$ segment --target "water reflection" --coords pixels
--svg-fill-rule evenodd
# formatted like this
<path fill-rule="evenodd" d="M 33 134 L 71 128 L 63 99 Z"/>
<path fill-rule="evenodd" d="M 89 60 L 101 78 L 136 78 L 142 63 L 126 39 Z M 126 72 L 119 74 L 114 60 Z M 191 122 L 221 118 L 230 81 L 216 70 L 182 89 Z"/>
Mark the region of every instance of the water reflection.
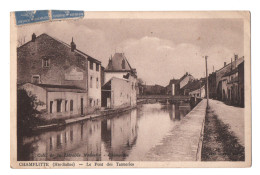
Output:
<path fill-rule="evenodd" d="M 171 105 L 163 105 L 158 103 L 156 104 L 149 104 L 141 105 L 136 109 L 120 115 L 103 119 L 88 120 L 80 123 L 69 125 L 62 129 L 58 130 L 45 132 L 29 137 L 23 137 L 21 141 L 19 139 L 18 146 L 20 151 L 18 153 L 18 160 L 33 160 L 38 161 L 53 160 L 64 161 L 68 160 L 89 161 L 112 160 L 140 160 L 146 152 L 161 141 L 166 134 L 174 127 L 176 121 L 181 120 L 190 110 L 190 106 L 187 104 Z"/>

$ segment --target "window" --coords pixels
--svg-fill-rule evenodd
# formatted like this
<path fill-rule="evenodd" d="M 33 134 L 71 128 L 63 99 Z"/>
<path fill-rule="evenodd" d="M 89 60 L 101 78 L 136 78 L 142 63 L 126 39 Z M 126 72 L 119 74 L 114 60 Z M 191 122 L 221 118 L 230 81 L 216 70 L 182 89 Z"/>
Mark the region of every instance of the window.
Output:
<path fill-rule="evenodd" d="M 91 75 L 90 80 L 90 88 L 92 88 L 92 84 L 93 78 Z"/>
<path fill-rule="evenodd" d="M 90 61 L 90 69 L 93 70 L 93 63 L 94 62 Z"/>
<path fill-rule="evenodd" d="M 123 58 L 122 63 L 122 69 L 125 69 L 125 60 Z"/>
<path fill-rule="evenodd" d="M 70 111 L 73 111 L 73 100 L 70 100 Z"/>
<path fill-rule="evenodd" d="M 53 105 L 53 101 L 50 101 L 50 113 L 52 113 Z"/>
<path fill-rule="evenodd" d="M 97 106 L 99 103 L 99 99 L 97 99 Z"/>
<path fill-rule="evenodd" d="M 92 105 L 92 99 L 89 99 L 89 104 L 91 108 Z"/>
<path fill-rule="evenodd" d="M 46 58 L 44 58 L 42 62 L 43 62 L 43 67 L 49 67 L 50 65 L 50 59 Z"/>
<path fill-rule="evenodd" d="M 99 64 L 96 63 L 96 71 L 99 72 Z"/>
<path fill-rule="evenodd" d="M 40 76 L 38 75 L 33 75 L 32 78 L 32 83 L 37 84 L 41 83 L 40 82 Z"/>
<path fill-rule="evenodd" d="M 67 110 L 67 100 L 65 100 L 65 108 L 64 108 L 66 112 Z"/>
<path fill-rule="evenodd" d="M 99 88 L 99 80 L 100 79 L 96 78 L 96 88 Z"/>
<path fill-rule="evenodd" d="M 57 112 L 61 112 L 61 108 L 62 100 L 57 100 Z"/>

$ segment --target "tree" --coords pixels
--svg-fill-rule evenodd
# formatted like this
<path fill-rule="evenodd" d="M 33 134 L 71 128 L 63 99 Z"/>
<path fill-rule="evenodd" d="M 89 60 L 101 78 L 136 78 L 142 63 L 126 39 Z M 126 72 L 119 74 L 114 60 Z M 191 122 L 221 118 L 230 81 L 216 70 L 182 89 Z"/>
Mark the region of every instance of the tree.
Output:
<path fill-rule="evenodd" d="M 37 108 L 40 105 L 42 105 L 42 102 L 37 102 L 37 97 L 34 95 L 32 95 L 25 90 L 23 89 L 19 89 L 17 92 L 17 134 L 20 135 L 26 134 L 30 129 L 33 126 L 37 123 L 39 119 L 37 119 L 36 114 L 38 113 Z"/>

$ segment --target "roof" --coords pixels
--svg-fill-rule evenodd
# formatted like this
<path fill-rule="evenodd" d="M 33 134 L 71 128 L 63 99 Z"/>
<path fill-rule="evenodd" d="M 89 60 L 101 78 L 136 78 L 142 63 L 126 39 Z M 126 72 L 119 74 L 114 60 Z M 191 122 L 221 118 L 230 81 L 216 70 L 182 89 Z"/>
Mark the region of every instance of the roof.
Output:
<path fill-rule="evenodd" d="M 174 79 L 174 78 L 170 80 L 169 85 L 171 84 L 175 84 L 179 82 L 179 79 Z"/>
<path fill-rule="evenodd" d="M 105 67 L 105 71 L 113 71 L 117 72 L 121 71 L 128 72 L 133 70 L 125 56 L 124 53 L 115 53 L 114 56 L 109 59 L 109 62 L 106 68 Z M 123 68 L 123 67 L 123 62 L 125 66 L 125 68 Z"/>
<path fill-rule="evenodd" d="M 232 61 L 232 66 L 235 66 L 235 64 L 239 65 L 240 63 L 244 61 L 244 56 L 241 57 L 236 60 Z M 224 66 L 218 70 L 215 71 L 218 72 L 222 70 L 224 68 L 231 65 L 231 63 L 227 64 L 226 66 Z"/>
<path fill-rule="evenodd" d="M 54 40 L 60 43 L 61 44 L 62 44 L 70 49 L 71 49 L 71 45 L 64 42 L 60 40 L 45 33 L 42 33 L 42 34 L 36 37 L 36 40 L 42 37 L 46 37 L 46 36 L 53 39 Z M 83 52 L 78 49 L 75 49 L 74 52 L 75 52 L 87 58 L 87 59 L 95 62 L 100 64 L 102 63 L 98 60 L 90 56 Z M 17 48 L 19 49 L 28 44 L 32 42 L 31 39 L 30 41 L 24 44 Z"/>
<path fill-rule="evenodd" d="M 185 89 L 194 90 L 199 89 L 205 85 L 205 79 L 200 79 L 202 80 L 195 80 L 191 81 L 183 87 L 180 89 Z"/>
<path fill-rule="evenodd" d="M 226 77 L 234 74 L 238 72 L 238 68 L 236 68 L 224 74 L 222 77 Z"/>
<path fill-rule="evenodd" d="M 79 91 L 81 92 L 85 92 L 85 89 L 72 85 L 62 85 L 46 84 L 39 84 L 29 83 L 25 83 L 18 86 L 21 86 L 26 84 L 30 84 L 46 89 L 48 91 L 53 91 L 51 90 L 57 91 L 58 90 L 57 89 L 62 89 L 66 91 L 73 90 Z M 56 89 L 56 90 L 53 90 L 55 89 Z"/>
<path fill-rule="evenodd" d="M 177 83 L 180 82 L 188 76 L 193 76 L 187 72 L 185 73 L 187 74 L 185 74 L 179 79 Z"/>

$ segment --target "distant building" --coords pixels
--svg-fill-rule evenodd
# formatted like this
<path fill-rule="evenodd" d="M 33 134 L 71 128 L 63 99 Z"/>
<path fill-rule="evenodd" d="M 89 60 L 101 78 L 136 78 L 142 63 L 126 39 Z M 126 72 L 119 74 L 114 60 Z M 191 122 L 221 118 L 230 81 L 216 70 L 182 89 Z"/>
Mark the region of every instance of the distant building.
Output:
<path fill-rule="evenodd" d="M 185 86 L 191 81 L 195 79 L 192 75 L 187 72 L 185 73 L 187 74 L 185 74 L 181 77 L 177 83 L 175 83 L 175 94 L 178 95 L 185 95 L 185 92 L 183 88 Z"/>
<path fill-rule="evenodd" d="M 188 95 L 192 96 L 201 97 L 205 97 L 205 78 L 203 78 L 199 80 L 192 80 L 188 82 L 185 86 L 180 89 L 180 91 L 181 95 L 190 96 Z"/>
<path fill-rule="evenodd" d="M 136 69 L 133 69 L 130 65 L 124 54 L 125 53 L 115 53 L 115 55 L 109 59 L 109 62 L 107 66 L 104 71 L 104 84 L 102 87 L 102 107 L 109 107 L 114 108 L 124 106 L 134 106 L 136 105 L 137 87 L 138 89 L 137 82 L 137 76 Z"/>
<path fill-rule="evenodd" d="M 65 43 L 46 34 L 42 34 L 37 37 L 34 33 L 31 40 L 18 48 L 17 49 L 17 80 L 18 88 L 22 88 L 32 93 L 44 102 L 44 106 L 41 110 L 50 118 L 59 118 L 80 115 L 84 115 L 90 112 L 92 108 L 100 107 L 101 103 L 101 89 L 100 72 L 101 62 L 86 54 L 77 49 L 73 39 L 70 45 Z"/>
<path fill-rule="evenodd" d="M 205 87 L 206 83 L 205 82 L 205 77 L 204 79 L 196 80 L 194 80 L 194 81 L 190 83 L 189 88 L 189 95 L 193 97 L 205 98 L 206 96 L 206 91 Z"/>
<path fill-rule="evenodd" d="M 169 95 L 175 95 L 175 87 L 179 80 L 180 79 L 173 79 L 175 78 L 171 79 L 169 83 L 166 87 L 166 93 Z"/>

